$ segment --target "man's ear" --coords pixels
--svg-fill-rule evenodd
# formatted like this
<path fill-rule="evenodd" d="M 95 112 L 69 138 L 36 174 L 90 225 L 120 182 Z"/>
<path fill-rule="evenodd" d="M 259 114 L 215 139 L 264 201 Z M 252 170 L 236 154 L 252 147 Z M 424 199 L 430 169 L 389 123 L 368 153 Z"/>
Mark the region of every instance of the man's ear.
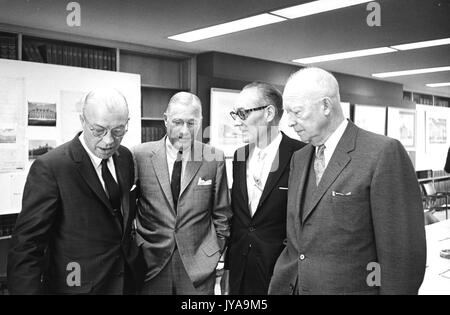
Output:
<path fill-rule="evenodd" d="M 268 122 L 272 122 L 275 118 L 276 114 L 276 107 L 275 109 L 274 105 L 269 105 L 267 108 L 266 114 L 267 116 L 267 120 Z"/>
<path fill-rule="evenodd" d="M 168 118 L 168 117 L 166 113 L 164 113 L 163 115 L 164 123 L 167 130 Z"/>
<path fill-rule="evenodd" d="M 328 97 L 324 97 L 322 101 L 323 111 L 326 116 L 328 116 L 331 112 L 332 102 L 330 98 Z"/>

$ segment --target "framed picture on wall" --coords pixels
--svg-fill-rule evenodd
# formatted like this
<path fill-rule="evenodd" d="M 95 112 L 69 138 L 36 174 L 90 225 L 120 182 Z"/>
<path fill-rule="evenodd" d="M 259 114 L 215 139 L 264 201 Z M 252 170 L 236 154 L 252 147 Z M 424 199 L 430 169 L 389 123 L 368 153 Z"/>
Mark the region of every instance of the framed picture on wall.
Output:
<path fill-rule="evenodd" d="M 233 110 L 236 99 L 240 91 L 239 90 L 235 90 L 216 88 L 211 88 L 211 94 L 210 125 L 210 143 L 211 145 L 224 151 L 226 157 L 232 157 L 235 151 L 240 147 L 245 145 L 242 141 L 242 139 L 238 129 L 234 125 L 234 121 L 229 113 Z"/>
<path fill-rule="evenodd" d="M 405 148 L 410 150 L 416 148 L 416 111 L 414 110 L 389 107 L 388 110 L 388 131 L 387 135 L 398 140 L 402 143 Z"/>
<path fill-rule="evenodd" d="M 354 119 L 354 123 L 359 127 L 368 131 L 370 131 L 381 135 L 385 135 L 386 119 L 386 107 L 377 106 L 361 105 L 355 105 Z"/>

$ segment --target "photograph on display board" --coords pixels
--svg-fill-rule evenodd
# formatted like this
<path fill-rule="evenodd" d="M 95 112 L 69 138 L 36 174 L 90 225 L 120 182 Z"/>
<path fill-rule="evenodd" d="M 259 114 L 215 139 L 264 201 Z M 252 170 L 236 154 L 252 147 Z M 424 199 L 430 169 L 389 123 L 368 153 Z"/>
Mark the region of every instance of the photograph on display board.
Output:
<path fill-rule="evenodd" d="M 447 120 L 444 118 L 442 118 L 428 117 L 428 123 L 427 121 L 428 131 L 428 140 L 429 144 L 446 144 L 447 140 Z"/>
<path fill-rule="evenodd" d="M 28 102 L 28 126 L 56 126 L 56 103 L 48 103 Z"/>
<path fill-rule="evenodd" d="M 235 102 L 240 91 L 238 90 L 234 90 L 215 88 L 211 88 L 211 97 L 210 144 L 224 151 L 226 157 L 232 157 L 236 149 L 245 145 L 242 141 L 242 138 L 238 128 L 233 125 L 235 123 L 230 114 L 234 107 Z"/>
<path fill-rule="evenodd" d="M 385 135 L 386 117 L 386 107 L 376 106 L 359 105 L 355 105 L 354 119 L 354 123 L 359 127 L 368 131 L 382 135 Z"/>
<path fill-rule="evenodd" d="M 415 112 L 407 111 L 399 111 L 399 123 L 398 127 L 399 129 L 400 139 L 399 139 L 405 147 L 411 147 L 411 148 L 415 146 L 415 120 L 416 122 Z"/>
<path fill-rule="evenodd" d="M 16 143 L 17 134 L 15 128 L 0 128 L 0 144 L 11 143 Z"/>
<path fill-rule="evenodd" d="M 406 149 L 414 149 L 416 146 L 416 114 L 415 110 L 388 107 L 388 131 L 387 135 L 400 141 Z"/>
<path fill-rule="evenodd" d="M 52 150 L 56 147 L 56 141 L 54 140 L 29 140 L 29 160 L 33 160 L 42 155 Z"/>

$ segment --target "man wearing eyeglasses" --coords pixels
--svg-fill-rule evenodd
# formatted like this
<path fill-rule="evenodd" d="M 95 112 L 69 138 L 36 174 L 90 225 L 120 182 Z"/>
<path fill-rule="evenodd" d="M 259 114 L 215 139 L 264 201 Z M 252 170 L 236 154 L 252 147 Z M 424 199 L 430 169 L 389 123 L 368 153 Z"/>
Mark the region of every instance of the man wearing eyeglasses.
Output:
<path fill-rule="evenodd" d="M 159 141 L 146 143 L 137 146 L 133 150 L 136 162 L 139 192 L 137 226 L 137 242 L 141 246 L 147 266 L 147 270 L 142 294 L 155 295 L 193 295 L 200 294 L 213 295 L 216 275 L 215 271 L 229 233 L 229 221 L 231 213 L 223 152 L 195 140 L 201 126 L 202 110 L 199 98 L 191 93 L 179 92 L 171 98 L 164 116 L 168 135 Z"/>
<path fill-rule="evenodd" d="M 286 237 L 286 210 L 288 190 L 289 168 L 291 157 L 294 152 L 302 148 L 305 144 L 284 135 L 279 129 L 279 125 L 283 112 L 282 95 L 276 88 L 268 84 L 260 82 L 254 82 L 244 87 L 237 99 L 234 110 L 231 115 L 243 138 L 248 145 L 237 150 L 234 156 L 232 200 L 233 219 L 231 229 L 231 237 L 228 245 L 225 268 L 229 270 L 229 293 L 235 295 L 264 295 L 268 293 L 268 287 L 276 260 L 284 247 L 283 243 Z"/>
<path fill-rule="evenodd" d="M 8 290 L 14 294 L 136 294 L 139 268 L 138 249 L 132 239 L 132 222 L 135 216 L 135 193 L 131 190 L 134 183 L 134 167 L 131 152 L 120 144 L 127 130 L 129 115 L 126 99 L 120 92 L 114 89 L 98 89 L 87 94 L 80 117 L 83 130 L 71 141 L 38 158 L 31 166 L 23 194 L 23 207 L 17 221 L 8 258 Z"/>

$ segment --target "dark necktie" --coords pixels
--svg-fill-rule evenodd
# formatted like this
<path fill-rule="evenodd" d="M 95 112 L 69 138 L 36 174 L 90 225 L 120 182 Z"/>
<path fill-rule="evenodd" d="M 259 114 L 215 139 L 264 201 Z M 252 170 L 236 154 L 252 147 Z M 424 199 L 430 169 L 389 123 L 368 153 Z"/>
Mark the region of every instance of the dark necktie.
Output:
<path fill-rule="evenodd" d="M 174 204 L 175 210 L 176 212 L 180 191 L 181 182 L 182 162 L 182 151 L 179 151 L 177 155 L 177 159 L 174 163 L 172 175 L 171 180 L 171 187 Z"/>
<path fill-rule="evenodd" d="M 120 222 L 123 227 L 123 219 L 121 211 L 120 189 L 118 184 L 114 179 L 107 165 L 107 159 L 103 159 L 101 163 L 102 167 L 102 176 L 111 205 L 113 209 L 114 213 Z"/>

